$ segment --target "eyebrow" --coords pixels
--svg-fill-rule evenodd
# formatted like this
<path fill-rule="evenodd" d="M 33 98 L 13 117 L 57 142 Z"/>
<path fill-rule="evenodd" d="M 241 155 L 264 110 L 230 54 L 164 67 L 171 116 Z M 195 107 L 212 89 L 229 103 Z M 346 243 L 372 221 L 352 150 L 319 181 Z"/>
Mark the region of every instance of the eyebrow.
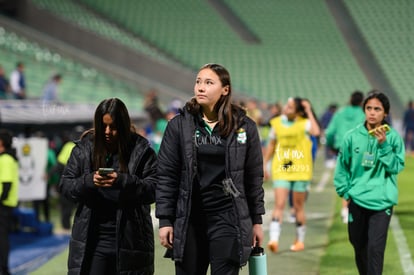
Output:
<path fill-rule="evenodd" d="M 204 78 L 206 79 L 198 78 L 195 80 L 200 81 L 208 81 L 215 82 L 215 80 L 210 78 Z"/>
<path fill-rule="evenodd" d="M 376 106 L 366 105 L 365 108 L 381 109 L 383 109 L 383 107 L 381 106 Z"/>

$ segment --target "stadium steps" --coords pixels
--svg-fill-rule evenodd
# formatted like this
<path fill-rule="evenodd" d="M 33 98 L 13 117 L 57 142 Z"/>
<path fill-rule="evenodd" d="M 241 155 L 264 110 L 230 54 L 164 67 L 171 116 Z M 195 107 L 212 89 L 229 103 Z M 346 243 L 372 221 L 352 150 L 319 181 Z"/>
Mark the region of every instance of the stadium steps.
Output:
<path fill-rule="evenodd" d="M 234 88 L 247 97 L 253 96 L 266 102 L 284 101 L 290 96 L 300 96 L 308 98 L 315 104 L 315 108 L 318 114 L 330 103 L 346 104 L 343 99 L 356 89 L 367 90 L 369 85 L 339 33 L 324 3 L 312 1 L 304 3 L 298 0 L 281 2 L 265 1 L 259 5 L 252 3 L 243 3 L 243 5 L 234 0 L 225 1 L 231 10 L 261 39 L 261 43 L 252 45 L 244 41 L 229 27 L 225 21 L 207 2 L 169 1 L 160 1 L 142 2 L 127 0 L 121 6 L 117 1 L 107 0 L 96 1 L 88 0 L 79 0 L 115 22 L 174 56 L 192 68 L 197 68 L 206 63 L 213 62 L 221 63 L 228 68 L 232 76 Z M 298 16 L 290 16 L 293 12 Z"/>
<path fill-rule="evenodd" d="M 117 26 L 117 25 L 93 12 L 89 9 L 75 1 L 65 0 L 36 0 L 31 1 L 39 7 L 39 8 L 47 10 L 56 14 L 60 17 L 83 28 L 101 35 L 131 48 L 137 51 L 166 63 L 177 64 L 172 62 L 170 58 L 167 57 L 161 52 L 136 36 L 124 29 Z"/>
<path fill-rule="evenodd" d="M 366 41 L 369 47 L 375 56 L 382 69 L 385 73 L 391 84 L 403 103 L 413 99 L 412 87 L 414 86 L 414 80 L 413 76 L 414 70 L 414 23 L 413 19 L 414 13 L 414 1 L 399 1 L 396 3 L 384 0 L 370 0 L 362 1 L 350 0 L 345 3 Z"/>
<path fill-rule="evenodd" d="M 58 96 L 60 101 L 70 103 L 96 103 L 105 98 L 116 96 L 123 100 L 131 110 L 142 110 L 143 98 L 139 96 L 135 87 L 124 83 L 109 76 L 99 72 L 95 69 L 84 65 L 41 46 L 0 26 L 0 55 L 5 57 L 2 61 L 2 65 L 6 72 L 7 77 L 14 70 L 16 62 L 21 61 L 25 64 L 25 69 L 28 97 L 32 99 L 41 98 L 43 87 L 54 73 L 61 73 L 63 77 Z"/>

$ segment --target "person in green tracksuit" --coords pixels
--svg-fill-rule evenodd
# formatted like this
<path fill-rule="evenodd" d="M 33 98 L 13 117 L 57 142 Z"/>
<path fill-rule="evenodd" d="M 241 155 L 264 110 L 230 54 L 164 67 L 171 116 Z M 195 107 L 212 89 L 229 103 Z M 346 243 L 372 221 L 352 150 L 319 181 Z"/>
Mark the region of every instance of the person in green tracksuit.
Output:
<path fill-rule="evenodd" d="M 337 164 L 334 176 L 334 184 L 338 195 L 349 202 L 349 210 L 348 233 L 349 239 L 354 249 L 356 265 L 360 274 L 382 274 L 387 234 L 393 208 L 397 204 L 398 196 L 397 174 L 404 168 L 405 151 L 403 139 L 394 129 L 381 127 L 386 124 L 385 119 L 389 113 L 390 107 L 389 100 L 385 94 L 374 90 L 370 92 L 363 103 L 363 109 L 365 113 L 365 122 L 361 124 L 346 134 L 338 155 Z"/>
<path fill-rule="evenodd" d="M 348 105 L 335 112 L 325 132 L 326 142 L 326 147 L 336 155 L 337 155 L 346 133 L 357 125 L 364 122 L 365 118 L 364 112 L 361 106 L 364 100 L 364 94 L 360 91 L 356 90 L 351 94 Z M 343 223 L 348 223 L 348 204 L 346 200 L 342 200 L 341 216 Z"/>
<path fill-rule="evenodd" d="M 18 164 L 15 152 L 12 147 L 12 136 L 9 131 L 0 128 L 0 274 L 5 275 L 10 274 L 8 264 L 10 248 L 9 239 L 9 233 L 11 225 L 13 210 L 18 204 Z"/>

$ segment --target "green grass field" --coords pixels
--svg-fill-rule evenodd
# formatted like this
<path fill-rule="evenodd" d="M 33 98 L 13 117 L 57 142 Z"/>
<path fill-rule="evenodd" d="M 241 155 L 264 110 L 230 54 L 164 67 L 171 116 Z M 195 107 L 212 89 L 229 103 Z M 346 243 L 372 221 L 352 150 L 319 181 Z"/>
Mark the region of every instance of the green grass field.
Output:
<path fill-rule="evenodd" d="M 329 232 L 329 242 L 324 255 L 321 260 L 320 270 L 320 274 L 358 274 L 353 257 L 353 250 L 351 245 L 348 240 L 346 226 L 341 223 L 339 219 L 335 219 Z M 414 186 L 411 181 L 414 177 L 414 157 L 407 157 L 404 171 L 400 174 L 398 179 L 399 185 L 399 203 L 394 209 L 394 213 L 398 218 L 406 238 L 411 255 L 414 255 L 414 211 L 413 207 L 414 201 Z M 384 268 L 383 274 L 404 274 L 401 265 L 399 254 L 392 230 L 390 230 L 388 236 L 387 245 L 385 253 Z M 340 215 L 340 201 L 338 198 L 336 208 L 336 215 Z"/>
<path fill-rule="evenodd" d="M 296 253 L 284 252 L 274 255 L 268 253 L 268 274 L 298 274 L 302 275 L 311 274 L 317 274 L 328 275 L 332 274 L 341 275 L 358 273 L 354 261 L 352 248 L 348 240 L 346 227 L 339 218 L 340 202 L 339 197 L 333 205 L 334 209 L 332 217 L 328 217 L 330 226 L 328 236 L 319 236 L 318 231 L 322 232 L 322 221 L 309 221 L 309 241 L 307 237 L 306 243 L 310 244 L 318 242 L 324 244 L 319 246 L 315 253 L 315 247 L 308 245 L 304 252 Z M 414 157 L 407 157 L 406 162 L 406 167 L 399 177 L 399 186 L 400 190 L 399 203 L 395 208 L 395 213 L 404 232 L 411 255 L 414 255 L 414 210 L 412 206 L 414 205 L 414 186 L 411 181 L 414 177 Z M 399 254 L 392 229 L 389 232 L 385 256 L 384 273 L 386 275 L 404 274 L 401 264 Z M 54 274 L 67 274 L 66 264 L 69 250 L 65 250 L 64 252 L 55 257 L 47 263 L 31 274 L 35 275 Z M 157 242 L 158 238 L 156 237 L 155 266 L 157 275 L 174 274 L 172 261 L 162 257 L 164 250 Z M 306 265 L 312 266 L 313 270 L 308 272 L 302 271 L 300 273 L 288 272 L 290 273 L 278 272 L 280 264 L 291 265 L 304 265 L 306 271 Z M 312 200 L 308 203 L 315 205 L 327 203 L 321 201 L 322 195 L 314 194 L 310 194 Z M 315 168 L 315 178 L 319 178 L 323 170 L 323 161 L 318 161 Z M 321 257 L 318 272 L 312 265 L 320 261 L 315 261 L 314 257 Z M 239 273 L 242 275 L 248 275 L 248 268 L 246 267 Z M 266 192 L 271 192 L 270 184 L 266 183 L 265 188 Z M 270 211 L 271 202 L 266 202 L 267 211 Z M 331 185 L 329 194 L 324 197 L 332 197 L 332 186 Z M 286 224 L 287 231 L 294 226 Z M 309 205 L 308 211 L 313 211 L 313 206 Z M 157 236 L 157 229 L 154 235 Z M 265 232 L 266 239 L 268 234 Z M 317 241 L 318 237 L 322 240 Z"/>

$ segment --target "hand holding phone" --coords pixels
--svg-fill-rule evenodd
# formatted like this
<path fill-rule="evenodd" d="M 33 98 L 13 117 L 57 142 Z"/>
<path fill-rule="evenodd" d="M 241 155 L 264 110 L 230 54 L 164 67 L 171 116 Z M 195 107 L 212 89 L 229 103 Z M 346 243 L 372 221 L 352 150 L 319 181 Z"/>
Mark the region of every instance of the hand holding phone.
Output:
<path fill-rule="evenodd" d="M 382 129 L 386 131 L 384 132 L 388 132 L 390 129 L 389 125 L 388 124 L 385 124 L 381 125 L 373 129 L 368 132 L 370 135 L 374 136 L 377 129 Z"/>
<path fill-rule="evenodd" d="M 99 168 L 98 170 L 98 174 L 101 176 L 107 176 L 109 174 L 114 172 L 114 169 L 112 168 Z"/>
<path fill-rule="evenodd" d="M 113 184 L 116 179 L 116 172 L 115 175 L 109 176 L 110 174 L 115 172 L 113 168 L 99 168 L 97 172 L 95 174 L 93 180 L 95 185 L 101 187 L 109 187 L 113 185 Z"/>

